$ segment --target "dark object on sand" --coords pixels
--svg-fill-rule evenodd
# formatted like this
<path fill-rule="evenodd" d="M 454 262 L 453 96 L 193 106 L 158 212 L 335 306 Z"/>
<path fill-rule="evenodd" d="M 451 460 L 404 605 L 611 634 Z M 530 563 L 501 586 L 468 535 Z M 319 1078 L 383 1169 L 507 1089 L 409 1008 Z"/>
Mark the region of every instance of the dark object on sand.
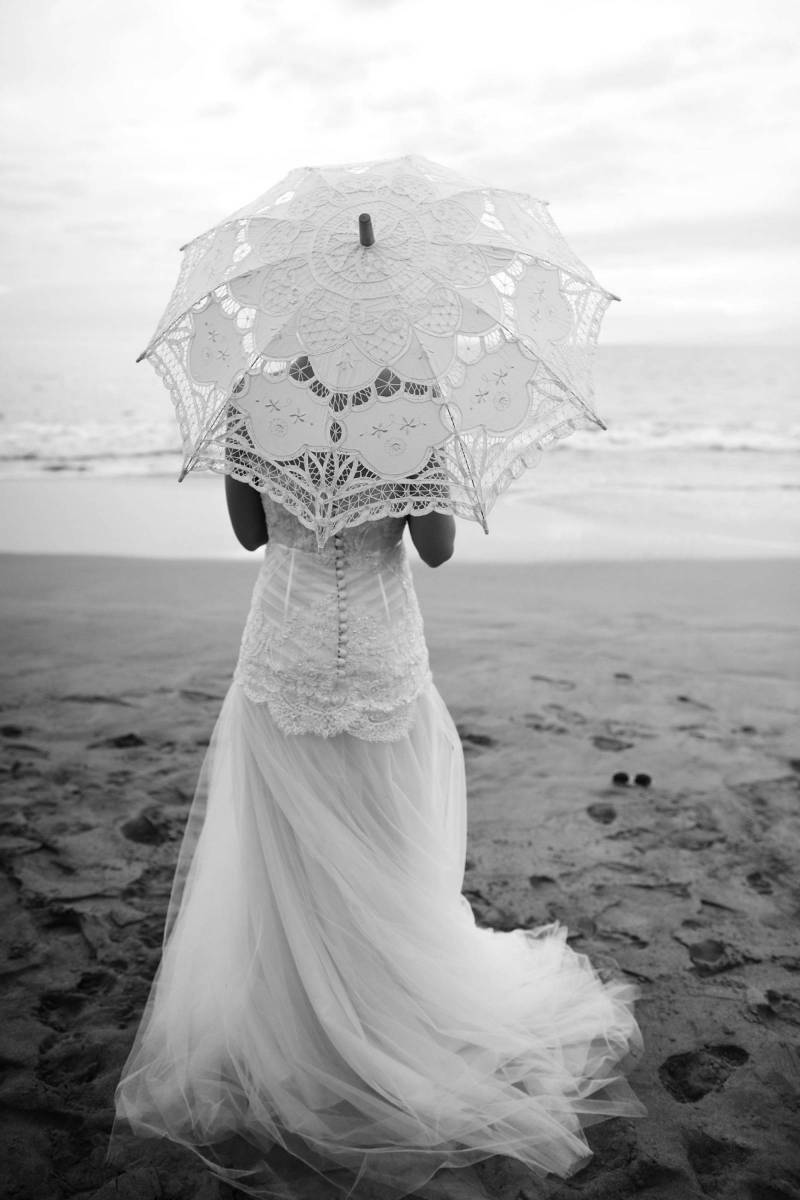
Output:
<path fill-rule="evenodd" d="M 629 782 L 629 776 L 626 772 L 618 771 L 612 777 L 612 783 L 618 786 L 626 786 Z"/>
<path fill-rule="evenodd" d="M 635 776 L 634 783 L 642 787 L 649 787 L 652 781 L 650 775 L 646 773 L 640 773 Z"/>
<path fill-rule="evenodd" d="M 610 824 L 616 819 L 617 813 L 613 805 L 604 803 L 597 803 L 588 806 L 587 813 L 594 820 L 600 823 L 606 824 Z"/>

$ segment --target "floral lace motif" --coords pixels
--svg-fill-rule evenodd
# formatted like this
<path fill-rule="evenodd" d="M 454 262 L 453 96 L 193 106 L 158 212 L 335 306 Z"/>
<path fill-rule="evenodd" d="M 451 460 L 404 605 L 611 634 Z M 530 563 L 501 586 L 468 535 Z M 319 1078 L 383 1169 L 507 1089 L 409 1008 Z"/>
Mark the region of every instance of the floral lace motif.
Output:
<path fill-rule="evenodd" d="M 172 394 L 184 444 L 184 470 L 203 468 L 230 474 L 274 496 L 318 535 L 318 543 L 355 522 L 438 509 L 483 522 L 498 496 L 555 441 L 579 429 L 604 427 L 592 410 L 592 359 L 603 315 L 613 298 L 568 247 L 543 201 L 520 193 L 490 189 L 416 155 L 397 160 L 301 169 L 186 246 L 179 280 L 146 354 Z M 375 244 L 365 248 L 358 239 L 358 214 L 364 210 L 374 220 Z"/>
<path fill-rule="evenodd" d="M 414 700 L 431 679 L 422 621 L 402 536 L 405 521 L 395 518 L 363 523 L 337 536 L 318 552 L 315 535 L 266 495 L 261 495 L 270 533 L 243 634 L 234 676 L 251 700 L 268 704 L 272 717 L 285 735 L 312 734 L 327 737 L 346 732 L 365 740 L 390 741 L 407 735 L 415 713 Z"/>

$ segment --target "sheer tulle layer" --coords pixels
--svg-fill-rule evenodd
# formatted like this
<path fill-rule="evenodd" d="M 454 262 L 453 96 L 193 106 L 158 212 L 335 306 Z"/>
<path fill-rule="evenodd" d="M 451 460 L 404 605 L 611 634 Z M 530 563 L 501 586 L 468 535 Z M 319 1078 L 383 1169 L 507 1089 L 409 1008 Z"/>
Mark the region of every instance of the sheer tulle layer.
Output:
<path fill-rule="evenodd" d="M 641 1116 L 645 1111 L 623 1077 L 625 1059 L 642 1048 L 632 1009 L 639 989 L 621 979 L 602 981 L 586 957 L 568 947 L 563 925 L 502 932 L 479 928 L 461 891 L 466 849 L 466 799 L 463 755 L 454 723 L 433 683 L 419 696 L 412 732 L 400 741 L 375 743 L 351 737 L 283 736 L 274 725 L 266 705 L 252 702 L 234 680 L 225 698 L 199 776 L 170 900 L 163 958 L 116 1096 L 117 1118 L 143 1136 L 165 1136 L 196 1149 L 220 1177 L 259 1197 L 319 1195 L 320 1175 L 343 1190 L 400 1197 L 421 1188 L 440 1167 L 464 1167 L 496 1154 L 518 1158 L 536 1173 L 572 1174 L 590 1154 L 581 1128 L 612 1115 Z M 297 1168 L 312 1168 L 304 1184 Z"/>

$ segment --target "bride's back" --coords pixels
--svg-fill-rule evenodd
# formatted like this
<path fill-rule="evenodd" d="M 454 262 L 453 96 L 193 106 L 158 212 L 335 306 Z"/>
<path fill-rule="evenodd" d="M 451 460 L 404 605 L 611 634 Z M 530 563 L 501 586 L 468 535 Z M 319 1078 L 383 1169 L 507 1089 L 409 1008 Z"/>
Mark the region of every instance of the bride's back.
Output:
<path fill-rule="evenodd" d="M 386 517 L 375 520 L 369 520 L 347 528 L 339 534 L 331 536 L 322 549 L 318 550 L 316 533 L 305 526 L 291 512 L 264 493 L 260 493 L 266 521 L 269 541 L 307 552 L 318 554 L 323 563 L 333 559 L 341 549 L 350 556 L 368 555 L 391 550 L 402 538 L 405 525 L 405 517 Z"/>
<path fill-rule="evenodd" d="M 387 517 L 359 524 L 332 536 L 320 551 L 315 534 L 278 503 L 262 493 L 268 537 L 243 636 L 235 675 L 252 701 L 269 704 L 271 714 L 284 733 L 332 736 L 344 732 L 372 740 L 393 740 L 407 734 L 414 700 L 431 677 L 421 618 L 403 539 L 404 517 Z"/>

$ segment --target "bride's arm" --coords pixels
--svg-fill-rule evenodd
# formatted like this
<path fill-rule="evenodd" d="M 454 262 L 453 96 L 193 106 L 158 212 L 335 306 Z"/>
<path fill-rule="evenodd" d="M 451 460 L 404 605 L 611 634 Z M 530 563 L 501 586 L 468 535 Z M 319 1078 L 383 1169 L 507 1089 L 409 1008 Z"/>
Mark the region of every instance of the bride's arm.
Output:
<path fill-rule="evenodd" d="M 226 470 L 225 479 L 225 489 L 228 512 L 234 532 L 240 544 L 250 551 L 257 549 L 269 540 L 265 514 L 260 493 L 250 485 L 234 478 Z M 237 464 L 241 461 L 243 447 L 241 443 L 243 437 L 249 442 L 246 430 L 239 429 L 234 436 L 230 437 L 231 426 L 237 424 L 236 407 L 229 402 L 226 409 L 226 430 L 225 457 L 226 463 Z"/>
<path fill-rule="evenodd" d="M 406 519 L 413 543 L 423 561 L 431 567 L 436 567 L 449 560 L 453 553 L 455 534 L 455 521 L 453 515 L 433 512 L 420 516 L 408 515 Z"/>
<path fill-rule="evenodd" d="M 225 489 L 228 512 L 234 532 L 241 545 L 252 552 L 268 542 L 268 532 L 264 510 L 259 492 L 249 484 L 233 479 L 232 475 L 225 473 Z"/>

